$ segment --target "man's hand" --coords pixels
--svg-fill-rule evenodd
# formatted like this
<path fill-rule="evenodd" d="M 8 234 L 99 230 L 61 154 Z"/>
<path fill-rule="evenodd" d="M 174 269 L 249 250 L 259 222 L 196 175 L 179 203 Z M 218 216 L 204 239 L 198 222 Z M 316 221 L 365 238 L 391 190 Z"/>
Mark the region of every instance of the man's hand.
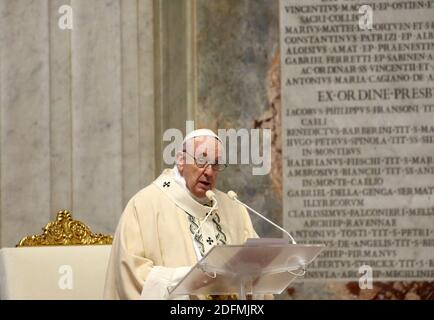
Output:
<path fill-rule="evenodd" d="M 192 286 L 193 289 L 199 289 L 203 287 L 207 286 L 215 282 L 216 278 L 216 276 L 208 274 L 204 272 L 199 275 L 199 276 L 195 278 L 193 283 Z"/>

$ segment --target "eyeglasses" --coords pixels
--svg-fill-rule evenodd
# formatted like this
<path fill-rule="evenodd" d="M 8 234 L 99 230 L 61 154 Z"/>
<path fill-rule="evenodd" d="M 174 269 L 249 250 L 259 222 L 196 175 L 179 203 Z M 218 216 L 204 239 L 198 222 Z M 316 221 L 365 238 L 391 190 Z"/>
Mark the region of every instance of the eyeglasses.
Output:
<path fill-rule="evenodd" d="M 212 164 L 208 162 L 208 160 L 202 155 L 197 156 L 199 157 L 195 157 L 184 150 L 182 151 L 193 158 L 196 166 L 201 169 L 205 168 L 209 165 L 211 166 L 214 171 L 218 171 L 220 172 L 224 170 L 225 170 L 228 165 L 227 164 L 219 163 Z"/>

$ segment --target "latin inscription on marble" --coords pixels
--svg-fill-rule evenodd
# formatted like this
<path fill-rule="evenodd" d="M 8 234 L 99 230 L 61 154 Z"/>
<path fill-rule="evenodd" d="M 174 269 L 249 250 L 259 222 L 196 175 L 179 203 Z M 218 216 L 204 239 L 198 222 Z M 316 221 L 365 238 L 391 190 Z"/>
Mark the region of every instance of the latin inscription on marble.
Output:
<path fill-rule="evenodd" d="M 282 116 L 284 224 L 300 243 L 325 243 L 328 248 L 310 267 L 306 279 L 354 279 L 360 277 L 359 268 L 363 265 L 371 266 L 375 280 L 416 279 L 434 279 L 434 19 L 434 1 L 363 1 L 280 0 L 280 29 L 282 81 Z M 369 5 L 368 10 L 359 10 L 362 5 Z"/>

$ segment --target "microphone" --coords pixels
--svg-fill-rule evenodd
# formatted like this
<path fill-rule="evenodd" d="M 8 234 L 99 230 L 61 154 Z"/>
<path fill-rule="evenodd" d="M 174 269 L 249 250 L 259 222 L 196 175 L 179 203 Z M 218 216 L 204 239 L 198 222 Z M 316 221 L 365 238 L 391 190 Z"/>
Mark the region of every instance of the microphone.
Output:
<path fill-rule="evenodd" d="M 292 242 L 292 244 L 296 244 L 296 242 L 289 232 L 288 232 L 284 229 L 264 216 L 248 206 L 239 200 L 238 201 L 238 196 L 234 191 L 230 190 L 227 194 L 231 200 L 233 200 L 238 203 L 242 205 L 266 221 L 282 231 L 283 232 L 288 235 Z"/>
<path fill-rule="evenodd" d="M 217 203 L 217 201 L 215 197 L 215 193 L 211 190 L 207 190 L 205 194 L 208 199 L 216 203 Z"/>
<path fill-rule="evenodd" d="M 208 199 L 213 202 L 213 205 L 209 211 L 206 215 L 205 218 L 200 225 L 193 235 L 193 239 L 195 239 L 197 234 L 201 229 L 204 224 L 213 211 L 217 208 L 217 200 L 213 191 L 209 190 L 205 192 L 205 194 Z"/>

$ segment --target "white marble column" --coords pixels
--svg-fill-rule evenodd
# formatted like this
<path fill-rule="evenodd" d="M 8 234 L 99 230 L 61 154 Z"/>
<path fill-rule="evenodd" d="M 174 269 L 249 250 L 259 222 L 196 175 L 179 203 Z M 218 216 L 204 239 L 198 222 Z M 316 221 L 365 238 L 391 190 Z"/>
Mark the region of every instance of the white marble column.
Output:
<path fill-rule="evenodd" d="M 87 223 L 103 231 L 107 231 L 109 225 L 114 225 L 117 217 L 114 213 L 122 211 L 122 109 L 121 46 L 120 9 L 119 0 L 95 1 L 90 2 L 86 0 L 73 0 L 72 5 L 75 15 L 75 25 L 71 37 L 71 65 L 72 81 L 71 85 L 72 115 L 72 139 L 73 143 L 72 162 L 72 204 L 76 217 L 83 220 L 86 216 Z"/>
<path fill-rule="evenodd" d="M 50 178 L 51 188 L 50 211 L 51 217 L 54 218 L 57 211 L 61 208 L 72 208 L 72 136 L 71 133 L 72 127 L 71 82 L 71 31 L 67 30 L 63 30 L 58 27 L 58 20 L 60 16 L 58 12 L 60 6 L 65 5 L 70 5 L 72 1 L 55 0 L 51 0 L 49 8 L 50 44 L 49 50 L 50 68 L 50 149 L 51 165 Z"/>
<path fill-rule="evenodd" d="M 153 42 L 153 0 L 131 0 L 1 0 L 0 5 L 0 247 L 13 246 L 25 235 L 40 233 L 42 227 L 62 208 L 71 210 L 75 218 L 87 223 L 96 232 L 113 233 L 124 206 L 131 196 L 155 177 L 154 127 Z M 69 4 L 73 10 L 73 30 L 61 30 L 58 26 L 59 6 Z"/>
<path fill-rule="evenodd" d="M 30 231 L 39 232 L 50 216 L 50 123 L 50 90 L 48 1 L 12 0 L 2 0 L 0 4 L 0 127 L 1 140 L 0 147 L 1 162 L 0 179 L 1 193 L 0 197 L 1 215 L 1 245 L 15 245 L 20 237 Z"/>

